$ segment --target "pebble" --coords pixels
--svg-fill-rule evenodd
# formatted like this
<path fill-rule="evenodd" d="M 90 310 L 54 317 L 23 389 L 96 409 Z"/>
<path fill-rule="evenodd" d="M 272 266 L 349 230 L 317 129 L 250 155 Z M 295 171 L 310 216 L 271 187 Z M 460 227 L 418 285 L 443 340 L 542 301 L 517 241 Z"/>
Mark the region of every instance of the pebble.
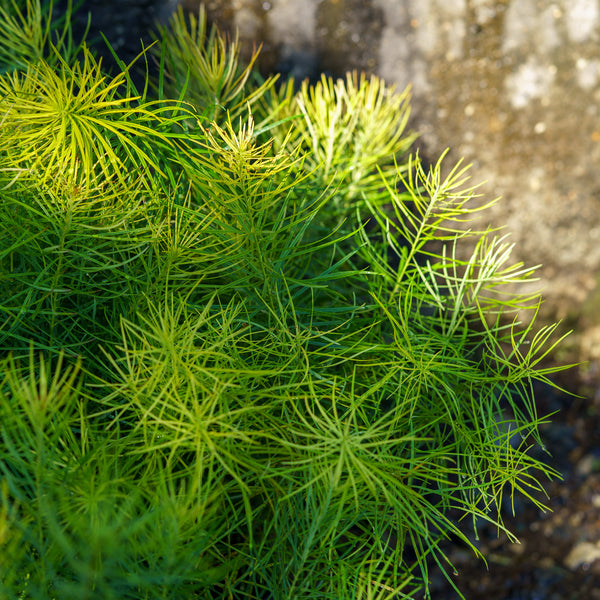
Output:
<path fill-rule="evenodd" d="M 575 469 L 577 474 L 584 477 L 591 475 L 594 472 L 600 470 L 600 460 L 597 455 L 591 453 L 583 456 L 578 462 Z"/>
<path fill-rule="evenodd" d="M 564 560 L 564 565 L 571 570 L 575 570 L 581 566 L 584 567 L 588 566 L 596 560 L 600 559 L 600 547 L 594 543 L 588 542 L 580 542 L 574 546 Z"/>

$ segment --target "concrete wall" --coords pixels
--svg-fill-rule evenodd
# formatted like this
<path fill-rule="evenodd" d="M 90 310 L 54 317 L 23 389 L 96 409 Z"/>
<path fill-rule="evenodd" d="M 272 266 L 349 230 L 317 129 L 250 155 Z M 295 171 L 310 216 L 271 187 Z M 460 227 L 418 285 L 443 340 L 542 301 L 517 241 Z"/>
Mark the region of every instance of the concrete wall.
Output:
<path fill-rule="evenodd" d="M 474 181 L 488 180 L 484 189 L 488 197 L 503 196 L 497 207 L 487 215 L 492 226 L 506 225 L 516 245 L 514 257 L 531 265 L 540 263 L 546 302 L 544 312 L 551 318 L 566 318 L 583 332 L 581 343 L 586 353 L 600 358 L 600 294 L 596 291 L 600 262 L 600 0 L 205 0 L 210 17 L 225 29 L 239 29 L 246 53 L 258 42 L 263 42 L 262 67 L 265 71 L 280 70 L 302 78 L 325 71 L 337 76 L 355 68 L 380 75 L 402 88 L 410 83 L 413 89 L 413 127 L 421 133 L 420 147 L 432 161 L 447 147 L 451 147 L 450 161 L 463 156 L 474 165 L 472 173 Z M 132 49 L 155 16 L 163 18 L 175 7 L 177 0 L 122 0 L 116 8 L 112 2 L 87 0 L 83 6 L 92 9 L 104 29 L 110 31 L 119 46 Z M 180 0 L 186 9 L 197 11 L 199 0 Z"/>
<path fill-rule="evenodd" d="M 586 332 L 581 341 L 587 354 L 600 355 L 600 306 L 595 293 L 600 262 L 600 4 L 598 0 L 214 0 L 206 3 L 210 13 L 224 28 L 238 28 L 248 50 L 256 40 L 264 43 L 262 67 L 286 71 L 303 78 L 324 70 L 336 76 L 353 67 L 375 73 L 400 86 L 413 85 L 413 127 L 421 133 L 420 145 L 432 160 L 449 146 L 451 161 L 463 156 L 473 164 L 473 180 L 487 180 L 484 189 L 488 197 L 502 196 L 501 202 L 487 216 L 493 226 L 506 225 L 516 245 L 513 257 L 529 264 L 544 264 L 540 272 L 546 300 L 544 311 L 551 318 L 564 318 Z M 194 9 L 197 3 L 186 0 L 186 7 Z"/>

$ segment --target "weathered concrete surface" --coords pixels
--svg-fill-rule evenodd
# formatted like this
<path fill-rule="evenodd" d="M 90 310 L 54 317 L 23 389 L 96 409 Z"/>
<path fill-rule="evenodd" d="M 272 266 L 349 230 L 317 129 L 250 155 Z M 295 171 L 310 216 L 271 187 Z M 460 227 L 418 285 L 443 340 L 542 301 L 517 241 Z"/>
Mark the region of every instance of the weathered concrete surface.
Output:
<path fill-rule="evenodd" d="M 514 258 L 531 265 L 542 264 L 540 272 L 545 299 L 544 313 L 551 319 L 561 318 L 581 331 L 580 344 L 586 355 L 600 359 L 600 292 L 596 290 L 600 256 L 600 0 L 204 0 L 210 18 L 226 29 L 238 29 L 247 54 L 256 43 L 263 43 L 262 69 L 287 72 L 301 79 L 325 71 L 338 76 L 353 68 L 375 73 L 402 88 L 410 84 L 413 90 L 413 128 L 421 133 L 419 144 L 426 157 L 434 161 L 446 147 L 450 148 L 449 164 L 461 157 L 473 163 L 473 181 L 484 181 L 487 198 L 501 196 L 499 204 L 485 216 L 493 226 L 506 225 L 515 243 Z M 104 29 L 116 50 L 133 59 L 155 16 L 164 20 L 180 1 L 189 10 L 197 11 L 199 0 L 122 0 L 116 9 L 113 2 L 86 0 L 83 8 L 92 11 L 93 30 Z"/>
<path fill-rule="evenodd" d="M 565 319 L 586 333 L 580 340 L 586 353 L 600 358 L 600 305 L 595 291 L 600 264 L 600 20 L 600 1 L 596 0 L 214 0 L 206 3 L 210 13 L 223 27 L 238 28 L 247 48 L 257 41 L 263 42 L 263 66 L 266 70 L 281 69 L 303 78 L 324 70 L 337 75 L 354 68 L 376 73 L 401 87 L 413 85 L 413 127 L 421 133 L 420 144 L 429 158 L 434 159 L 447 147 L 451 148 L 450 161 L 463 157 L 473 164 L 473 180 L 487 182 L 483 188 L 488 197 L 503 196 L 499 204 L 486 215 L 493 226 L 506 225 L 516 244 L 513 257 L 530 265 L 543 264 L 540 274 L 546 300 L 544 310 L 548 317 Z M 197 0 L 185 0 L 186 8 L 195 9 Z"/>

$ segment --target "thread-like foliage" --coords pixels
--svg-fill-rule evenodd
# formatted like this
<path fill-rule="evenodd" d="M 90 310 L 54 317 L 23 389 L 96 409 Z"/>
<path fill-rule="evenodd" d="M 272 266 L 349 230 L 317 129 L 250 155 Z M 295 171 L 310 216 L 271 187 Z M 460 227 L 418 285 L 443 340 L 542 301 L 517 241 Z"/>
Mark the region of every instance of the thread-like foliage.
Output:
<path fill-rule="evenodd" d="M 413 137 L 405 132 L 409 98 L 376 78 L 357 77 L 275 89 L 272 81 L 254 84 L 249 69 L 238 66 L 236 49 L 215 30 L 207 33 L 204 13 L 187 21 L 180 12 L 153 52 L 162 66 L 160 79 L 138 94 L 126 70 L 110 79 L 85 45 L 73 56 L 43 17 L 39 3 L 26 2 L 27 13 L 0 11 L 0 29 L 18 37 L 18 57 L 5 50 L 1 60 L 15 62 L 0 75 L 0 520 L 0 597 L 27 599 L 373 599 L 409 598 L 426 588 L 431 564 L 453 572 L 439 544 L 454 535 L 478 552 L 458 524 L 462 518 L 502 525 L 504 497 L 519 492 L 540 506 L 541 478 L 557 475 L 529 451 L 540 442 L 532 382 L 548 380 L 553 370 L 540 364 L 554 347 L 553 326 L 534 331 L 534 317 L 521 327 L 515 316 L 536 308 L 539 298 L 514 294 L 515 283 L 530 280 L 533 270 L 510 263 L 510 245 L 490 231 L 467 231 L 464 223 L 477 213 L 466 167 L 424 166 L 418 155 L 407 155 Z M 26 51 L 27 26 L 34 28 L 35 52 Z"/>

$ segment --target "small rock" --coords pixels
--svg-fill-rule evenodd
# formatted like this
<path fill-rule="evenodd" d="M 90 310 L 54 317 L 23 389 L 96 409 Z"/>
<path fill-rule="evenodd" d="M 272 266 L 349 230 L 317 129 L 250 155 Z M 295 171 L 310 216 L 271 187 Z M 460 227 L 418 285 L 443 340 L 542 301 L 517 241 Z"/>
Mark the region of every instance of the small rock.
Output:
<path fill-rule="evenodd" d="M 575 570 L 581 566 L 588 566 L 596 560 L 600 559 L 600 547 L 593 543 L 589 542 L 580 542 L 574 546 L 564 560 L 565 566 L 571 570 Z"/>
<path fill-rule="evenodd" d="M 597 455 L 591 454 L 585 454 L 578 462 L 576 466 L 576 473 L 581 476 L 585 477 L 590 475 L 594 472 L 600 470 L 600 460 Z"/>

